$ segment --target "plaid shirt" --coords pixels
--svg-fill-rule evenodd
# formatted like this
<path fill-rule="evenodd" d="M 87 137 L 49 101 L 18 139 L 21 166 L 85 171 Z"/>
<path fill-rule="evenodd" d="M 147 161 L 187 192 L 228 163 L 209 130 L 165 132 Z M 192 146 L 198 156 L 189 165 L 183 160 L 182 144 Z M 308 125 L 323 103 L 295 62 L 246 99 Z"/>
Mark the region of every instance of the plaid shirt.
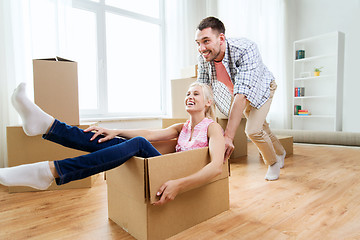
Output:
<path fill-rule="evenodd" d="M 267 101 L 270 95 L 270 84 L 274 79 L 273 75 L 263 63 L 257 47 L 255 43 L 247 39 L 243 38 L 238 39 L 232 38 L 226 38 L 226 46 L 225 55 L 222 61 L 234 85 L 234 96 L 237 94 L 244 94 L 252 107 L 259 108 Z M 220 111 L 227 116 L 229 115 L 232 99 L 232 95 L 224 84 L 217 80 L 215 65 L 213 61 L 206 62 L 200 54 L 198 61 L 198 81 L 209 85 L 213 88 L 215 102 Z"/>

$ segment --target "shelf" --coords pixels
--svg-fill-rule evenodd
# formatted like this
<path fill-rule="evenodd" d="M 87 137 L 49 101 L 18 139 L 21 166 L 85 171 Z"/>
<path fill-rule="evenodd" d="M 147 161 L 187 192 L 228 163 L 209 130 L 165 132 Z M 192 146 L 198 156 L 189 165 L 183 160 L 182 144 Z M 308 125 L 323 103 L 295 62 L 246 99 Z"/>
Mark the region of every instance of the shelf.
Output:
<path fill-rule="evenodd" d="M 302 44 L 310 42 L 318 41 L 320 40 L 332 38 L 336 38 L 338 34 L 338 32 L 329 32 L 331 33 L 327 33 L 320 35 L 319 35 L 315 37 L 311 37 L 295 41 L 294 40 L 294 44 Z"/>
<path fill-rule="evenodd" d="M 292 104 L 295 110 L 297 105 L 304 109 L 309 109 L 311 115 L 292 115 L 292 125 L 293 129 L 313 130 L 342 131 L 342 112 L 343 80 L 344 39 L 345 35 L 340 32 L 333 32 L 316 36 L 300 40 L 294 41 L 293 48 L 294 57 L 292 61 L 293 65 L 293 74 L 292 83 L 293 87 L 292 94 Z M 306 57 L 301 59 L 294 59 L 298 50 L 304 50 Z M 305 88 L 305 96 L 295 96 L 295 92 L 296 88 Z M 324 68 L 319 76 L 313 76 L 314 68 L 320 66 Z"/>
<path fill-rule="evenodd" d="M 310 99 L 325 98 L 333 98 L 336 96 L 332 95 L 326 95 L 322 96 L 310 96 L 296 97 L 292 97 L 295 99 Z"/>
<path fill-rule="evenodd" d="M 334 78 L 337 76 L 335 75 L 319 75 L 321 76 L 316 76 L 301 78 L 295 78 L 294 81 L 299 81 L 314 80 L 322 80 L 326 78 Z"/>
<path fill-rule="evenodd" d="M 304 62 L 308 62 L 320 59 L 327 58 L 336 57 L 336 55 L 334 54 L 326 54 L 328 55 L 324 55 L 311 57 L 301 59 L 297 59 L 296 58 L 295 63 Z"/>
<path fill-rule="evenodd" d="M 334 118 L 337 116 L 333 115 L 311 115 L 303 116 L 297 115 L 293 115 L 294 118 Z"/>

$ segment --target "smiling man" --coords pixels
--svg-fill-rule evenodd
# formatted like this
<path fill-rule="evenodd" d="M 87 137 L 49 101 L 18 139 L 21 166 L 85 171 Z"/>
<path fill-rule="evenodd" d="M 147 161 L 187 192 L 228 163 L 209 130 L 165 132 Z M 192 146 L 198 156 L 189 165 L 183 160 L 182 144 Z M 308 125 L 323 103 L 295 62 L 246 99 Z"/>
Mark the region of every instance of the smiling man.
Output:
<path fill-rule="evenodd" d="M 277 138 L 271 131 L 266 121 L 266 117 L 271 106 L 272 98 L 277 86 L 273 75 L 263 63 L 259 52 L 255 43 L 245 38 L 225 38 L 225 26 L 220 20 L 214 17 L 209 17 L 202 20 L 198 26 L 195 38 L 200 55 L 198 61 L 198 81 L 210 85 L 213 89 L 216 105 L 221 112 L 229 117 L 227 126 L 225 130 L 226 149 L 225 158 L 229 157 L 234 149 L 233 141 L 243 113 L 247 119 L 246 130 L 246 134 L 259 149 L 268 168 L 265 178 L 267 180 L 275 180 L 279 178 L 280 170 L 284 165 L 284 160 L 286 153 L 283 147 Z"/>

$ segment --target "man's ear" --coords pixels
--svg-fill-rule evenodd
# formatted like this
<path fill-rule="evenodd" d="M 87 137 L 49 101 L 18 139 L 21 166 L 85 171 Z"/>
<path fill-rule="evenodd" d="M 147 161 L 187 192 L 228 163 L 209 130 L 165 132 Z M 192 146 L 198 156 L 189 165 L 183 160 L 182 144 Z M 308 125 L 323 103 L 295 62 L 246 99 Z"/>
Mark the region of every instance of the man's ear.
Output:
<path fill-rule="evenodd" d="M 225 35 L 222 33 L 220 33 L 219 36 L 221 44 L 223 44 L 225 41 Z"/>

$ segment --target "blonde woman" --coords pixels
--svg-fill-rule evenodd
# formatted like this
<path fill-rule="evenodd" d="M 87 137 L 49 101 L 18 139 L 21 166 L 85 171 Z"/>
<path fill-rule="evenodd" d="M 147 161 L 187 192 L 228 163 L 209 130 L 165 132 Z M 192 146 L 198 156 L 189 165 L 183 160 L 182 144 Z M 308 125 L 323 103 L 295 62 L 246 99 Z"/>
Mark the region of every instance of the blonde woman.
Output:
<path fill-rule="evenodd" d="M 14 92 L 12 102 L 22 119 L 24 132 L 29 136 L 42 135 L 44 139 L 60 144 L 67 147 L 89 152 L 89 154 L 57 161 L 47 161 L 0 169 L 0 184 L 7 186 L 28 186 L 42 190 L 48 188 L 54 180 L 59 185 L 90 176 L 119 166 L 134 156 L 150 158 L 161 154 L 151 145 L 150 141 L 158 141 L 178 138 L 176 151 L 184 151 L 208 146 L 211 159 L 210 163 L 196 173 L 186 177 L 168 181 L 161 186 L 157 194 L 161 198 L 154 204 L 161 205 L 174 199 L 179 191 L 210 180 L 221 173 L 224 160 L 225 144 L 222 127 L 213 120 L 214 114 L 214 108 L 212 91 L 206 84 L 195 83 L 190 86 L 185 99 L 185 107 L 190 116 L 189 120 L 182 124 L 175 124 L 165 129 L 153 130 L 116 130 L 93 126 L 83 130 L 63 123 L 49 115 L 28 99 L 25 93 L 25 84 L 20 84 Z"/>

